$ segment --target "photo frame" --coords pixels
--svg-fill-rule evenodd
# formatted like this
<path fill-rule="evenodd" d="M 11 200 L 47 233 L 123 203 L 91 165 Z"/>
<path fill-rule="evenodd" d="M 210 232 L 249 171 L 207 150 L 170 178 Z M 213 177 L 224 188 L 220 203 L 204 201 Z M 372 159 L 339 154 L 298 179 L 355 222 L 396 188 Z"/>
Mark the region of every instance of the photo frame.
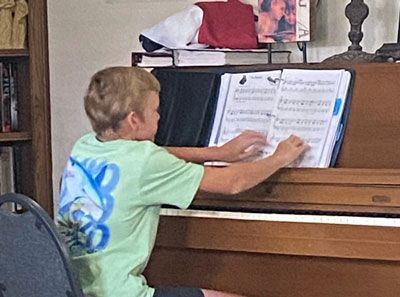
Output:
<path fill-rule="evenodd" d="M 258 7 L 259 12 L 258 21 L 258 43 L 294 42 L 303 42 L 310 41 L 311 37 L 310 19 L 311 5 L 311 0 L 258 0 Z"/>

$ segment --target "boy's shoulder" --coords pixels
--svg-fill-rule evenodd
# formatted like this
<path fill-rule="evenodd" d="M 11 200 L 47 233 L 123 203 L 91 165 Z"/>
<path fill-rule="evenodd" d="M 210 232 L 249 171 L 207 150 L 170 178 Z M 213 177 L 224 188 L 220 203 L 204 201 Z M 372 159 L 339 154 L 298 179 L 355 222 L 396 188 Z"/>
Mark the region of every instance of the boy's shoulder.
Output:
<path fill-rule="evenodd" d="M 130 147 L 136 149 L 150 150 L 151 151 L 163 149 L 161 150 L 165 149 L 164 148 L 160 146 L 149 140 L 121 140 L 121 144 L 126 145 L 124 146 Z"/>
<path fill-rule="evenodd" d="M 75 143 L 72 152 L 81 151 L 96 151 L 100 152 L 111 151 L 117 152 L 123 154 L 127 154 L 131 152 L 136 152 L 140 154 L 144 157 L 145 155 L 152 154 L 158 152 L 165 153 L 169 154 L 167 150 L 163 147 L 158 145 L 152 141 L 148 140 L 132 140 L 120 139 L 109 141 L 103 141 L 98 140 L 95 133 L 87 133 L 79 138 Z"/>
<path fill-rule="evenodd" d="M 79 144 L 80 143 L 87 143 L 96 139 L 96 137 L 95 133 L 91 132 L 87 133 L 79 137 L 75 143 L 75 145 Z"/>
<path fill-rule="evenodd" d="M 120 139 L 109 141 L 101 141 L 97 138 L 95 133 L 91 132 L 84 135 L 79 138 L 75 143 L 73 151 L 79 150 L 83 148 L 92 148 L 92 149 L 97 147 L 100 151 L 105 150 L 117 150 L 121 152 L 121 153 L 125 151 L 128 152 L 133 150 L 136 151 L 140 150 L 144 153 L 147 152 L 151 153 L 160 150 L 166 150 L 160 146 L 149 140 L 130 140 Z"/>
<path fill-rule="evenodd" d="M 122 145 L 140 146 L 153 147 L 159 147 L 158 145 L 151 141 L 147 140 L 127 140 L 122 138 L 108 141 L 100 141 L 94 132 L 90 132 L 81 136 L 75 143 L 76 144 L 84 143 L 90 145 L 112 146 L 115 145 L 121 146 Z"/>

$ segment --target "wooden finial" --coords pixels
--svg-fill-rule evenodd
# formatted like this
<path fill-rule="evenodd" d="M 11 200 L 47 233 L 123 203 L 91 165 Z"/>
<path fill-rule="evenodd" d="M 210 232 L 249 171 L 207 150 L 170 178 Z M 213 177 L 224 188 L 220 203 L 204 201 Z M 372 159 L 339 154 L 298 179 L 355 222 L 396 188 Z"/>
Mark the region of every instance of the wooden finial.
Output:
<path fill-rule="evenodd" d="M 345 7 L 345 16 L 350 20 L 351 29 L 348 35 L 349 38 L 352 43 L 348 48 L 349 51 L 353 50 L 360 51 L 362 50 L 360 43 L 363 37 L 362 24 L 369 14 L 369 7 L 365 4 L 363 0 L 353 0 Z"/>
<path fill-rule="evenodd" d="M 351 0 L 351 2 L 346 6 L 345 11 L 345 15 L 349 20 L 351 26 L 348 34 L 351 44 L 348 48 L 348 51 L 342 53 L 328 58 L 322 62 L 356 62 L 354 63 L 371 62 L 373 59 L 375 55 L 362 51 L 362 47 L 360 43 L 364 35 L 362 31 L 362 25 L 364 21 L 367 17 L 369 13 L 369 9 L 363 0 Z"/>

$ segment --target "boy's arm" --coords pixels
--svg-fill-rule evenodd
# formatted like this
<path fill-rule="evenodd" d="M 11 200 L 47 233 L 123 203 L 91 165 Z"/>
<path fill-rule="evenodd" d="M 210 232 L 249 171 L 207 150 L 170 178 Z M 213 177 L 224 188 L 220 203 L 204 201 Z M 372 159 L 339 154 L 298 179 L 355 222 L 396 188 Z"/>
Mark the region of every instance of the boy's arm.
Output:
<path fill-rule="evenodd" d="M 279 144 L 274 154 L 269 157 L 257 161 L 251 162 L 236 163 L 223 168 L 209 167 L 205 167 L 204 175 L 199 188 L 202 191 L 226 194 L 236 194 L 252 188 L 269 177 L 279 169 L 291 163 L 309 147 L 301 138 L 295 136 L 291 136 Z"/>
<path fill-rule="evenodd" d="M 208 161 L 218 161 L 231 162 L 240 161 L 258 154 L 266 144 L 266 139 L 264 135 L 258 132 L 252 131 L 245 131 L 238 136 L 234 138 L 222 146 L 218 147 L 165 147 L 169 152 L 182 159 L 189 162 L 200 163 Z"/>

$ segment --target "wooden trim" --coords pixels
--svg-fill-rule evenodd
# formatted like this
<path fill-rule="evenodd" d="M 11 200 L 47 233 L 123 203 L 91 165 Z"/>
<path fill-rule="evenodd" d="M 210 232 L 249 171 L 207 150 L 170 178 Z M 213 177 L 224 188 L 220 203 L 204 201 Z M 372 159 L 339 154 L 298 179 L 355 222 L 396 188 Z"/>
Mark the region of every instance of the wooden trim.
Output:
<path fill-rule="evenodd" d="M 52 181 L 51 144 L 50 111 L 49 77 L 48 60 L 48 41 L 47 18 L 47 5 L 46 0 L 36 0 L 34 1 L 29 1 L 29 13 L 28 17 L 29 33 L 30 70 L 31 86 L 31 108 L 32 122 L 34 126 L 32 130 L 32 147 L 33 151 L 34 171 L 32 175 L 34 180 L 34 191 L 33 196 L 39 203 L 49 214 L 53 214 L 52 187 Z"/>
<path fill-rule="evenodd" d="M 204 218 L 184 217 L 161 217 L 159 230 L 156 243 L 157 247 L 170 248 L 210 250 L 270 254 L 326 257 L 360 259 L 395 261 L 400 261 L 400 228 L 388 227 L 302 223 L 236 220 Z"/>
<path fill-rule="evenodd" d="M 268 179 L 268 181 L 273 182 L 301 183 L 324 184 L 362 185 L 393 185 L 400 186 L 400 170 L 396 169 L 368 169 L 346 168 L 295 168 L 291 169 L 283 169 Z"/>
<path fill-rule="evenodd" d="M 238 210 L 246 211 L 269 212 L 272 210 L 282 212 L 323 212 L 328 214 L 336 212 L 347 213 L 353 213 L 374 214 L 400 216 L 400 187 L 395 185 L 363 184 L 352 184 L 350 181 L 342 184 L 338 183 L 324 183 L 323 179 L 316 182 L 306 182 L 300 183 L 294 182 L 265 182 L 243 193 L 236 195 L 224 195 L 199 192 L 192 205 L 194 208 Z"/>

